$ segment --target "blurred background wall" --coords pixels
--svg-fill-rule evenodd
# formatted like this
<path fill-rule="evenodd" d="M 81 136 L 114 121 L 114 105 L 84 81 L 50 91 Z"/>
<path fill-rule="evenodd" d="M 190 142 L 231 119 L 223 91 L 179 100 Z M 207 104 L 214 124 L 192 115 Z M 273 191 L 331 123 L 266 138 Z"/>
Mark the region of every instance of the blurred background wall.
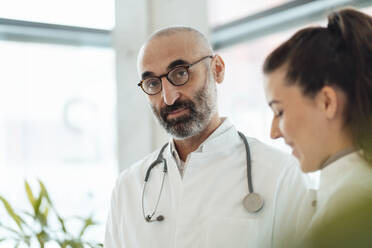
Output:
<path fill-rule="evenodd" d="M 288 152 L 282 141 L 272 141 L 269 137 L 271 114 L 263 96 L 261 65 L 266 55 L 299 28 L 308 25 L 324 25 L 326 16 L 330 10 L 347 5 L 356 7 L 372 15 L 371 0 L 214 0 L 63 0 L 1 0 L 0 5 L 0 194 L 19 207 L 24 206 L 26 200 L 23 188 L 23 180 L 40 178 L 46 184 L 57 207 L 65 215 L 88 215 L 92 212 L 102 224 L 106 218 L 111 191 L 119 172 L 167 141 L 168 137 L 155 122 L 144 95 L 137 85 L 139 79 L 136 70 L 136 59 L 139 48 L 148 36 L 157 29 L 171 25 L 187 25 L 197 28 L 208 35 L 216 51 L 226 62 L 226 80 L 219 87 L 219 106 L 221 114 L 229 117 L 239 130 Z M 103 225 L 91 234 L 102 241 L 103 237 Z M 0 221 L 5 211 L 0 207 Z"/>

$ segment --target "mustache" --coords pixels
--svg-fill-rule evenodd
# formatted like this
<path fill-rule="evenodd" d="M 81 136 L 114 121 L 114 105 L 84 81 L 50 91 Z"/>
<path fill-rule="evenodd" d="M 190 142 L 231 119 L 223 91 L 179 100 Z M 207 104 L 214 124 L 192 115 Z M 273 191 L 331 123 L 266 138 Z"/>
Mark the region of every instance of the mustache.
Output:
<path fill-rule="evenodd" d="M 166 120 L 167 116 L 174 111 L 181 109 L 189 109 L 192 111 L 194 111 L 195 107 L 195 105 L 192 101 L 188 100 L 180 101 L 182 100 L 178 100 L 172 105 L 168 105 L 160 109 L 160 116 L 164 119 L 162 120 Z"/>

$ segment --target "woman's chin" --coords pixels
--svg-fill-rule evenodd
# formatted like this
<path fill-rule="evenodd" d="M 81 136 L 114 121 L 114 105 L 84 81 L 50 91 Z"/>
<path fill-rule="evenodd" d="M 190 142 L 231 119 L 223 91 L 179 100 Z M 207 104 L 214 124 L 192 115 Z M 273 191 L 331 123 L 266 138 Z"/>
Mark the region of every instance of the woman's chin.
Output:
<path fill-rule="evenodd" d="M 299 161 L 301 166 L 301 170 L 305 173 L 309 173 L 317 171 L 319 168 L 318 163 L 315 162 L 317 161 L 309 160 L 311 161 L 304 159 L 299 159 Z"/>

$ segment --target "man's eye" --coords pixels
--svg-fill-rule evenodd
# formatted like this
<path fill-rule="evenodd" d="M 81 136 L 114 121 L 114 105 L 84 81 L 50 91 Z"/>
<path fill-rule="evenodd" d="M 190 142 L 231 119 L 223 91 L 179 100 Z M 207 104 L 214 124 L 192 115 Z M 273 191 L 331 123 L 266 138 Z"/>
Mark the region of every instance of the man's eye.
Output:
<path fill-rule="evenodd" d="M 148 80 L 146 83 L 146 86 L 149 88 L 155 88 L 159 86 L 159 80 L 150 80 L 152 79 Z"/>
<path fill-rule="evenodd" d="M 187 71 L 185 70 L 179 70 L 177 73 L 177 77 L 185 77 L 187 75 Z"/>
<path fill-rule="evenodd" d="M 174 69 L 170 74 L 170 77 L 176 79 L 176 80 L 181 79 L 182 79 L 188 76 L 188 73 L 186 69 L 182 67 Z"/>

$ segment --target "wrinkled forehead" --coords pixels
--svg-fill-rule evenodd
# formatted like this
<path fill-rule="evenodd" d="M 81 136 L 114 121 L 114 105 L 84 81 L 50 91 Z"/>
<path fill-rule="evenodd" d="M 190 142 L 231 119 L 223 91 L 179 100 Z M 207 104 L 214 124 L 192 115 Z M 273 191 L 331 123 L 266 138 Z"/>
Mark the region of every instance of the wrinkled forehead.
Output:
<path fill-rule="evenodd" d="M 183 60 L 190 63 L 202 56 L 208 55 L 203 46 L 196 37 L 191 34 L 187 32 L 183 32 L 154 38 L 145 44 L 143 48 L 142 48 L 138 57 L 138 67 L 139 73 L 146 71 L 151 71 L 157 73 L 162 73 L 165 71 L 159 71 L 166 68 L 170 65 L 169 64 L 176 60 Z"/>

